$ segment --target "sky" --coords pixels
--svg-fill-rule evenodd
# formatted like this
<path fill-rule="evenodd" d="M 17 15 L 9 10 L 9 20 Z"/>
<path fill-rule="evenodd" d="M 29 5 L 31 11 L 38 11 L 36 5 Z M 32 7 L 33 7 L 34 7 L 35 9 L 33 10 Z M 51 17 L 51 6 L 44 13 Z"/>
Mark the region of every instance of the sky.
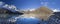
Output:
<path fill-rule="evenodd" d="M 46 6 L 50 8 L 51 9 L 56 9 L 60 10 L 60 0 L 0 0 L 1 1 L 5 3 L 5 4 L 14 5 L 15 5 L 17 9 L 25 10 L 28 9 L 34 9 L 38 8 L 42 6 Z"/>

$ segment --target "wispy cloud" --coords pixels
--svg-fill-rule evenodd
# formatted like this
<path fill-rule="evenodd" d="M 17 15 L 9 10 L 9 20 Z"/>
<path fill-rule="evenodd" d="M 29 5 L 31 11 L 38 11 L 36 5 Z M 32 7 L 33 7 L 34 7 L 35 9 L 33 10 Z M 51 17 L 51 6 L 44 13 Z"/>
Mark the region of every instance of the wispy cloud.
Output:
<path fill-rule="evenodd" d="M 44 3 L 45 2 L 41 2 L 42 6 Z"/>
<path fill-rule="evenodd" d="M 48 6 L 48 2 L 45 2 L 44 6 Z"/>
<path fill-rule="evenodd" d="M 60 10 L 56 9 L 54 9 L 53 12 L 60 12 Z"/>
<path fill-rule="evenodd" d="M 2 7 L 7 8 L 8 8 L 8 6 L 10 5 L 6 4 Z"/>
<path fill-rule="evenodd" d="M 3 3 L 5 2 L 0 1 L 0 7 L 1 7 L 13 10 L 18 11 L 19 11 L 16 7 L 15 5 L 10 5 Z"/>
<path fill-rule="evenodd" d="M 0 7 L 4 5 L 4 2 L 0 1 Z"/>
<path fill-rule="evenodd" d="M 48 2 L 41 2 L 41 5 L 46 6 L 48 6 Z"/>
<path fill-rule="evenodd" d="M 30 11 L 34 11 L 36 9 L 30 9 Z"/>
<path fill-rule="evenodd" d="M 13 9 L 13 10 L 17 9 L 16 6 L 12 5 L 5 4 L 3 7 L 6 8 Z"/>

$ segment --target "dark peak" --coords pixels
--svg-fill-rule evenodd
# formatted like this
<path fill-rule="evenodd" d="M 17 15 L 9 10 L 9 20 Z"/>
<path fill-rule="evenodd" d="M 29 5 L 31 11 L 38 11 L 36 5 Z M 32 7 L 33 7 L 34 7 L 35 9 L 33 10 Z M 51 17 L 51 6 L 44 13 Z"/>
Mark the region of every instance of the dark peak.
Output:
<path fill-rule="evenodd" d="M 0 14 L 21 14 L 22 16 L 23 13 L 17 11 L 13 12 L 11 10 L 4 8 L 0 8 Z"/>

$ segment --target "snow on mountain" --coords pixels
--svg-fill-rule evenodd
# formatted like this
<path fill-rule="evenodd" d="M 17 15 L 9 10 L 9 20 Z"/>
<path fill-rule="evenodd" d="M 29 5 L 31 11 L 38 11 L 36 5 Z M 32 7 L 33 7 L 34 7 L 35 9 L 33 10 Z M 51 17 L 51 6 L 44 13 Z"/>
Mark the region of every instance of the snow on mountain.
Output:
<path fill-rule="evenodd" d="M 60 12 L 60 10 L 56 9 L 54 9 L 53 12 Z"/>
<path fill-rule="evenodd" d="M 5 8 L 13 12 L 18 11 L 19 11 L 16 7 L 15 5 L 10 5 L 3 3 L 5 2 L 0 1 L 0 8 Z"/>

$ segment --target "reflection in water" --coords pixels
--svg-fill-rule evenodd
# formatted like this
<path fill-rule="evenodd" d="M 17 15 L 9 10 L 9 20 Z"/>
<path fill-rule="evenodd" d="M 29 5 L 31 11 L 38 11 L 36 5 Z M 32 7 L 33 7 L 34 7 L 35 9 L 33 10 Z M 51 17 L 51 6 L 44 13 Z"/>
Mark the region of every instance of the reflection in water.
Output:
<path fill-rule="evenodd" d="M 15 22 L 18 24 L 38 24 L 39 23 L 39 19 L 35 18 L 36 19 L 30 18 L 20 18 Z"/>
<path fill-rule="evenodd" d="M 26 17 L 20 17 L 24 15 L 12 14 L 0 14 L 0 24 L 60 24 L 60 17 L 59 19 L 60 15 L 60 12 L 54 13 L 55 15 L 52 16 L 49 18 L 50 19 L 46 21 L 38 19 L 39 18 L 30 17 L 24 18 Z"/>
<path fill-rule="evenodd" d="M 14 24 L 15 22 L 8 21 L 12 19 L 13 21 L 15 20 L 11 18 L 13 17 L 17 17 L 19 15 L 17 14 L 0 14 L 0 24 L 8 24 L 6 23 L 10 24 Z"/>
<path fill-rule="evenodd" d="M 33 17 L 29 18 L 21 17 L 23 15 L 18 15 L 16 18 L 15 16 L 10 18 L 8 21 L 12 22 L 16 22 L 18 24 L 35 24 L 39 23 L 39 19 L 35 18 L 31 18 Z"/>

